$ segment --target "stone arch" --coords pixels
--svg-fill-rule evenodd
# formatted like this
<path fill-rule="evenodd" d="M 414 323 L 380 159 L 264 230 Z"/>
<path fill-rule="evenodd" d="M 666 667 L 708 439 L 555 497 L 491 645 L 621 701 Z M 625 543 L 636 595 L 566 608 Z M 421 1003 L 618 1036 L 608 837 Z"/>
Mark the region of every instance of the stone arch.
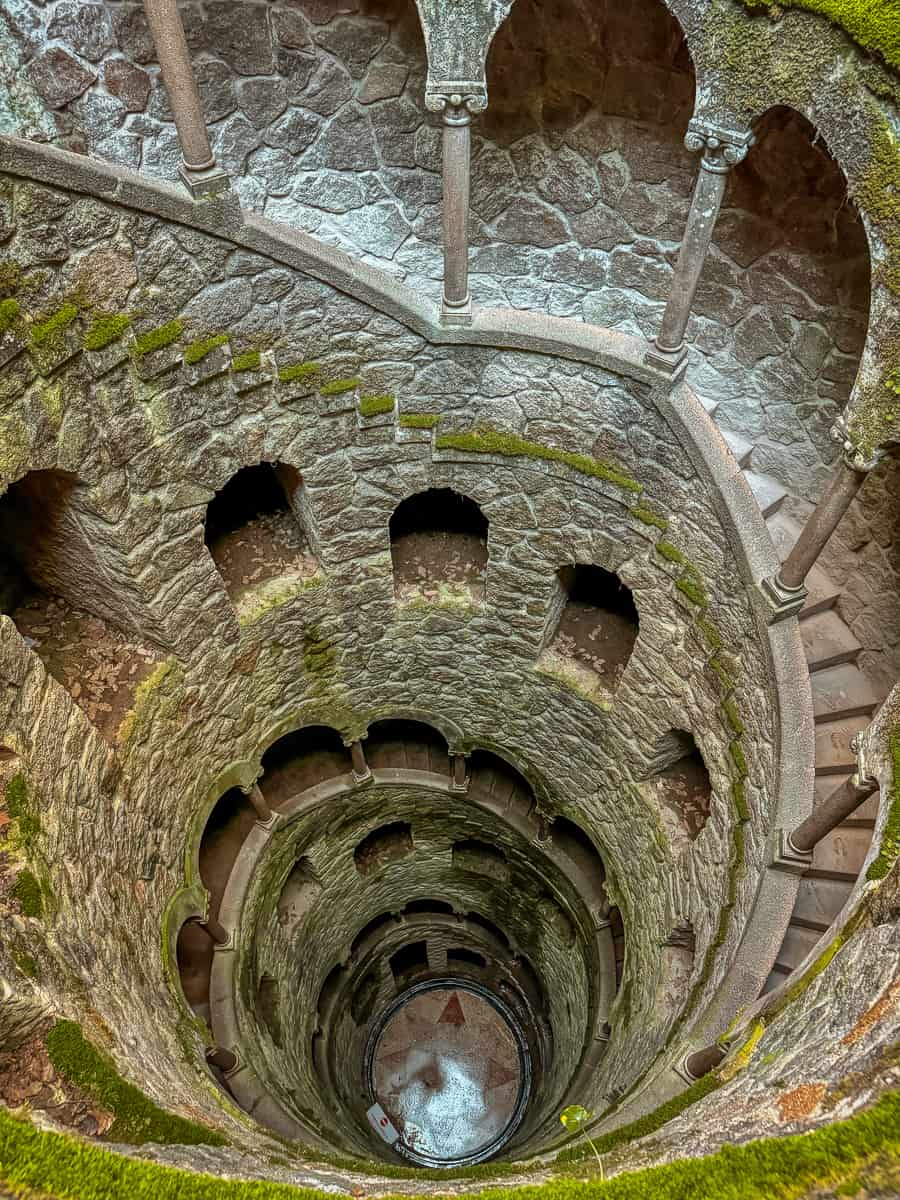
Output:
<path fill-rule="evenodd" d="M 222 486 L 207 505 L 204 522 L 204 543 L 239 618 L 244 618 L 286 592 L 303 590 L 303 586 L 319 572 L 319 561 L 311 543 L 312 519 L 301 474 L 295 466 L 278 461 L 262 461 L 239 468 Z"/>
<path fill-rule="evenodd" d="M 295 794 L 324 781 L 348 773 L 351 768 L 350 754 L 340 733 L 330 726 L 310 723 L 284 733 L 268 744 L 261 756 L 259 786 L 270 807 L 277 810 Z"/>
<path fill-rule="evenodd" d="M 484 597 L 484 577 L 488 559 L 488 521 L 479 505 L 473 500 L 452 488 L 430 488 L 402 500 L 394 510 L 389 523 L 395 594 L 400 600 L 417 598 L 463 602 L 480 602 Z"/>

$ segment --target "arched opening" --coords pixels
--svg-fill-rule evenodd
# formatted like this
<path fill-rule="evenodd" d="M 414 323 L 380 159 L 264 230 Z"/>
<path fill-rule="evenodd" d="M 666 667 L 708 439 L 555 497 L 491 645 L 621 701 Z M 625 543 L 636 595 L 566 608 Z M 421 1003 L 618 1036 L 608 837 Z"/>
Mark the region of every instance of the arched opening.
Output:
<path fill-rule="evenodd" d="M 257 1013 L 261 1022 L 276 1046 L 282 1049 L 283 1043 L 283 1034 L 281 1021 L 279 989 L 277 980 L 271 976 L 265 975 L 260 979 L 257 991 Z"/>
<path fill-rule="evenodd" d="M 663 945 L 662 966 L 662 984 L 657 1002 L 667 1014 L 674 1018 L 686 999 L 694 967 L 696 946 L 694 930 L 690 922 L 685 921 L 674 927 Z"/>
<path fill-rule="evenodd" d="M 176 961 L 181 988 L 186 1001 L 196 1015 L 206 1024 L 210 1024 L 210 1010 L 209 997 L 212 960 L 212 944 L 208 935 L 195 921 L 190 920 L 181 925 L 176 942 Z"/>
<path fill-rule="evenodd" d="M 511 877 L 511 871 L 505 855 L 495 846 L 473 839 L 461 840 L 452 845 L 452 864 L 454 869 L 483 876 L 500 883 L 508 883 Z"/>
<path fill-rule="evenodd" d="M 429 966 L 426 940 L 419 940 L 407 944 L 395 952 L 389 959 L 390 968 L 396 985 L 400 989 L 408 985 L 418 975 L 428 970 Z"/>
<path fill-rule="evenodd" d="M 299 589 L 318 573 L 318 562 L 310 546 L 308 535 L 310 519 L 301 475 L 297 469 L 287 464 L 263 462 L 239 470 L 216 494 L 208 505 L 204 529 L 205 543 L 239 617 L 248 617 L 267 600 Z"/>
<path fill-rule="evenodd" d="M 380 871 L 389 864 L 411 854 L 414 850 L 411 827 L 407 822 L 395 822 L 380 827 L 369 834 L 359 842 L 354 851 L 354 861 L 359 875 L 366 875 Z"/>
<path fill-rule="evenodd" d="M 375 916 L 363 926 L 353 939 L 351 946 L 351 958 L 355 958 L 367 944 L 371 942 L 380 934 L 396 923 L 397 919 L 391 912 L 385 912 Z"/>
<path fill-rule="evenodd" d="M 470 780 L 469 792 L 495 811 L 508 814 L 516 813 L 521 823 L 527 820 L 534 806 L 534 792 L 527 779 L 513 766 L 494 752 L 483 749 L 474 749 L 467 761 L 467 772 Z"/>
<path fill-rule="evenodd" d="M 122 725 L 132 708 L 136 691 L 160 663 L 160 652 L 143 641 L 135 626 L 123 563 L 105 564 L 96 547 L 109 547 L 109 533 L 81 500 L 84 488 L 73 474 L 57 470 L 41 470 L 28 473 L 0 496 L 0 613 L 6 614 L 46 668 L 109 742 L 128 729 Z"/>
<path fill-rule="evenodd" d="M 374 722 L 369 728 L 364 745 L 367 762 L 371 769 L 388 768 L 392 767 L 426 771 L 447 776 L 450 768 L 446 738 L 438 730 L 423 722 L 404 719 L 390 719 Z"/>
<path fill-rule="evenodd" d="M 488 522 L 478 505 L 471 499 L 447 488 L 433 488 L 403 500 L 396 508 L 390 519 L 390 535 L 395 594 L 398 600 L 423 599 L 434 602 L 480 602 L 484 596 L 484 578 L 487 561 Z"/>
<path fill-rule="evenodd" d="M 447 902 L 431 898 L 422 898 L 408 902 L 403 911 L 405 915 L 413 915 L 420 914 L 429 915 L 452 916 L 454 912 L 453 905 Z"/>
<path fill-rule="evenodd" d="M 680 240 L 696 164 L 682 143 L 693 108 L 693 68 L 679 23 L 659 0 L 634 0 L 626 5 L 613 2 L 546 4 L 538 0 L 517 0 L 493 41 L 487 64 L 489 108 L 473 129 L 472 210 L 491 233 L 472 253 L 472 290 L 477 302 L 530 308 L 647 334 L 657 305 L 664 300 L 671 274 L 664 244 Z"/>
<path fill-rule="evenodd" d="M 452 947 L 447 949 L 447 957 L 448 969 L 452 971 L 473 969 L 484 972 L 487 966 L 487 961 L 483 955 L 465 947 Z"/>
<path fill-rule="evenodd" d="M 573 564 L 561 567 L 557 573 L 557 587 L 549 614 L 545 644 L 540 661 L 541 668 L 566 680 L 592 694 L 611 695 L 615 693 L 632 653 L 639 630 L 639 616 L 631 591 L 615 573 L 595 565 Z"/>
<path fill-rule="evenodd" d="M 270 808 L 277 810 L 298 793 L 325 781 L 350 772 L 351 764 L 349 751 L 336 731 L 328 726 L 308 726 L 283 736 L 269 746 L 262 758 L 263 772 L 259 780 L 259 785 Z"/>
<path fill-rule="evenodd" d="M 648 773 L 648 786 L 657 804 L 663 826 L 676 851 L 684 849 L 695 841 L 706 825 L 710 810 L 712 787 L 708 769 L 692 735 L 688 731 L 673 729 L 664 734 L 656 744 Z"/>
<path fill-rule="evenodd" d="M 602 858 L 588 835 L 574 822 L 563 816 L 557 816 L 550 826 L 551 844 L 571 862 L 579 876 L 586 893 L 582 896 L 589 904 L 594 905 L 605 899 L 604 883 L 606 874 Z"/>

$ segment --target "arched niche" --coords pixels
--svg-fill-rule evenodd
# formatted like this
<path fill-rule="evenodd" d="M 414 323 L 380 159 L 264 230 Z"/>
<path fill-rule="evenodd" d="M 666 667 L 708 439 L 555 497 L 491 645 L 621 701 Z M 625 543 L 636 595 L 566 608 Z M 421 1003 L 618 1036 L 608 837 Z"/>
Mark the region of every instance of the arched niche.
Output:
<path fill-rule="evenodd" d="M 393 822 L 378 827 L 366 835 L 357 845 L 354 850 L 354 860 L 358 873 L 363 876 L 380 872 L 388 865 L 413 853 L 414 849 L 412 830 L 409 822 Z"/>
<path fill-rule="evenodd" d="M 404 499 L 393 512 L 389 526 L 395 594 L 400 601 L 416 600 L 458 602 L 480 602 L 484 597 L 484 579 L 488 556 L 488 521 L 475 501 L 450 488 L 432 488 Z"/>
<path fill-rule="evenodd" d="M 351 768 L 350 754 L 338 732 L 329 726 L 315 725 L 303 727 L 284 735 L 269 745 L 262 757 L 262 773 L 258 782 L 267 802 L 272 809 L 277 810 L 293 796 L 306 789 L 349 772 Z"/>
<path fill-rule="evenodd" d="M 701 752 L 692 734 L 684 730 L 672 729 L 663 734 L 654 747 L 644 786 L 657 806 L 663 826 L 676 852 L 686 849 L 694 842 L 703 830 L 709 817 L 712 793 L 711 779 Z"/>
<path fill-rule="evenodd" d="M 562 566 L 557 573 L 557 586 L 548 613 L 541 664 L 547 670 L 570 678 L 588 692 L 611 696 L 615 693 L 633 651 L 639 630 L 639 616 L 632 592 L 616 573 L 596 565 L 579 563 Z"/>
<path fill-rule="evenodd" d="M 318 574 L 319 564 L 310 542 L 311 517 L 300 472 L 293 466 L 278 462 L 264 462 L 241 468 L 216 493 L 207 508 L 204 525 L 204 542 L 238 616 L 247 615 L 265 599 L 289 588 L 298 589 Z"/>
<path fill-rule="evenodd" d="M 422 721 L 400 718 L 378 720 L 369 726 L 364 745 L 367 762 L 371 769 L 395 767 L 427 771 L 444 775 L 449 774 L 449 757 L 446 739 L 438 729 Z"/>
<path fill-rule="evenodd" d="M 137 619 L 146 615 L 136 585 L 130 580 L 130 566 L 106 523 L 91 510 L 87 486 L 69 471 L 34 470 L 12 484 L 0 498 L 0 612 L 9 616 L 30 648 L 108 742 L 123 735 L 138 686 L 151 675 L 162 660 L 162 652 L 143 638 Z"/>

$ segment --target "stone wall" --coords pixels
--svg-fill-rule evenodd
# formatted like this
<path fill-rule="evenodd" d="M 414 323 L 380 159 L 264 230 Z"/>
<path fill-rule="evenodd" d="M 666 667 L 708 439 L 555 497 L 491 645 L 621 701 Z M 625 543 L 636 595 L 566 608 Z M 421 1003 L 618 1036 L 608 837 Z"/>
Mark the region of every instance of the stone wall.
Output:
<path fill-rule="evenodd" d="M 695 1019 L 727 971 L 755 902 L 777 790 L 775 700 L 768 637 L 758 626 L 743 582 L 746 551 L 720 517 L 721 498 L 695 463 L 696 447 L 667 416 L 666 394 L 613 372 L 543 353 L 438 344 L 317 280 L 209 235 L 110 204 L 16 181 L 4 191 L 18 224 L 9 250 L 29 278 L 21 300 L 49 321 L 76 279 L 88 288 L 95 254 L 116 254 L 137 326 L 101 349 L 81 350 L 91 313 L 71 316 L 42 347 L 25 350 L 13 329 L 4 416 L 4 481 L 39 467 L 70 470 L 101 500 L 133 574 L 151 594 L 146 632 L 179 652 L 143 691 L 108 776 L 110 751 L 5 621 L 4 677 L 42 679 L 40 695 L 29 689 L 4 699 L 4 724 L 30 747 L 22 763 L 47 828 L 40 847 L 53 893 L 52 940 L 38 946 L 55 1003 L 93 1022 L 101 1014 L 120 1060 L 160 1099 L 222 1117 L 212 1082 L 197 1065 L 198 1033 L 165 985 L 158 947 L 163 908 L 183 880 L 186 831 L 204 818 L 200 803 L 232 761 L 255 759 L 281 728 L 327 723 L 351 737 L 377 718 L 411 708 L 454 722 L 471 744 L 504 748 L 532 780 L 546 813 L 567 812 L 591 834 L 608 865 L 629 938 L 628 970 L 613 1017 L 613 1044 L 590 1089 L 592 1097 L 628 1086 L 655 1057 L 672 1027 L 672 1014 L 657 1003 L 663 943 L 676 925 L 692 924 L 698 945 L 690 1013 Z M 203 542 L 205 504 L 240 465 L 280 461 L 301 471 L 317 534 L 322 573 L 317 585 L 282 595 L 239 625 Z M 475 608 L 395 604 L 388 536 L 389 516 L 400 499 L 430 486 L 451 487 L 477 501 L 490 522 L 485 604 Z M 580 561 L 615 569 L 635 593 L 642 631 L 610 707 L 535 669 L 560 564 Z M 710 819 L 689 852 L 675 855 L 639 781 L 661 735 L 685 724 L 695 733 L 715 788 Z M 359 392 L 395 392 L 398 413 L 439 416 L 438 435 L 405 428 L 395 412 L 368 420 L 356 409 Z M 235 341 L 183 366 L 184 345 L 228 322 Z M 451 438 L 488 424 L 525 442 L 457 444 Z M 48 261 L 42 250 L 72 229 L 82 231 L 65 261 Z M 239 369 L 234 354 L 257 338 L 264 348 L 258 366 Z M 315 384 L 291 374 L 286 365 L 315 358 L 322 368 Z M 725 459 L 707 429 L 707 453 Z M 72 804 L 84 805 L 85 818 L 72 822 Z M 160 327 L 180 314 L 186 326 Z"/>
<path fill-rule="evenodd" d="M 518 0 L 494 41 L 488 66 L 490 107 L 474 125 L 471 240 L 474 302 L 531 309 L 655 336 L 670 283 L 698 163 L 681 143 L 693 103 L 693 71 L 677 23 L 657 0 L 641 0 L 637 6 L 568 4 L 552 8 Z M 440 129 L 424 108 L 425 49 L 412 0 L 308 0 L 298 5 L 195 3 L 181 5 L 216 152 L 246 206 L 341 246 L 437 299 L 440 292 Z M 868 308 L 868 255 L 865 237 L 839 170 L 804 119 L 786 109 L 769 113 L 758 125 L 758 144 L 733 174 L 690 326 L 692 381 L 724 426 L 756 444 L 754 463 L 802 497 L 817 498 L 835 454 L 827 430 L 848 399 L 865 337 Z M 7 131 L 31 134 L 38 109 L 44 138 L 116 163 L 175 180 L 179 157 L 176 135 L 140 5 L 18 1 L 8 14 L 7 54 L 17 73 Z M 232 303 L 231 323 L 244 314 L 241 302 Z M 170 278 L 187 279 L 179 263 Z"/>

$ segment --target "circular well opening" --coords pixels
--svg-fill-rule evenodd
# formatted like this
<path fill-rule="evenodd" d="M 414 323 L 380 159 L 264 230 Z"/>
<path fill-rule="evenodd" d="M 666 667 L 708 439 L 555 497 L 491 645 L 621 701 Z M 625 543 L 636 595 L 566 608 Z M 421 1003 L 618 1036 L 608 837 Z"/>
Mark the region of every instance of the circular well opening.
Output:
<path fill-rule="evenodd" d="M 471 983 L 442 978 L 415 985 L 398 995 L 374 1029 L 367 1053 L 367 1070 L 371 1094 L 399 1136 L 392 1147 L 409 1161 L 425 1166 L 452 1166 L 479 1162 L 493 1155 L 509 1140 L 522 1118 L 529 1094 L 531 1068 L 525 1037 L 513 1014 L 495 995 Z"/>

